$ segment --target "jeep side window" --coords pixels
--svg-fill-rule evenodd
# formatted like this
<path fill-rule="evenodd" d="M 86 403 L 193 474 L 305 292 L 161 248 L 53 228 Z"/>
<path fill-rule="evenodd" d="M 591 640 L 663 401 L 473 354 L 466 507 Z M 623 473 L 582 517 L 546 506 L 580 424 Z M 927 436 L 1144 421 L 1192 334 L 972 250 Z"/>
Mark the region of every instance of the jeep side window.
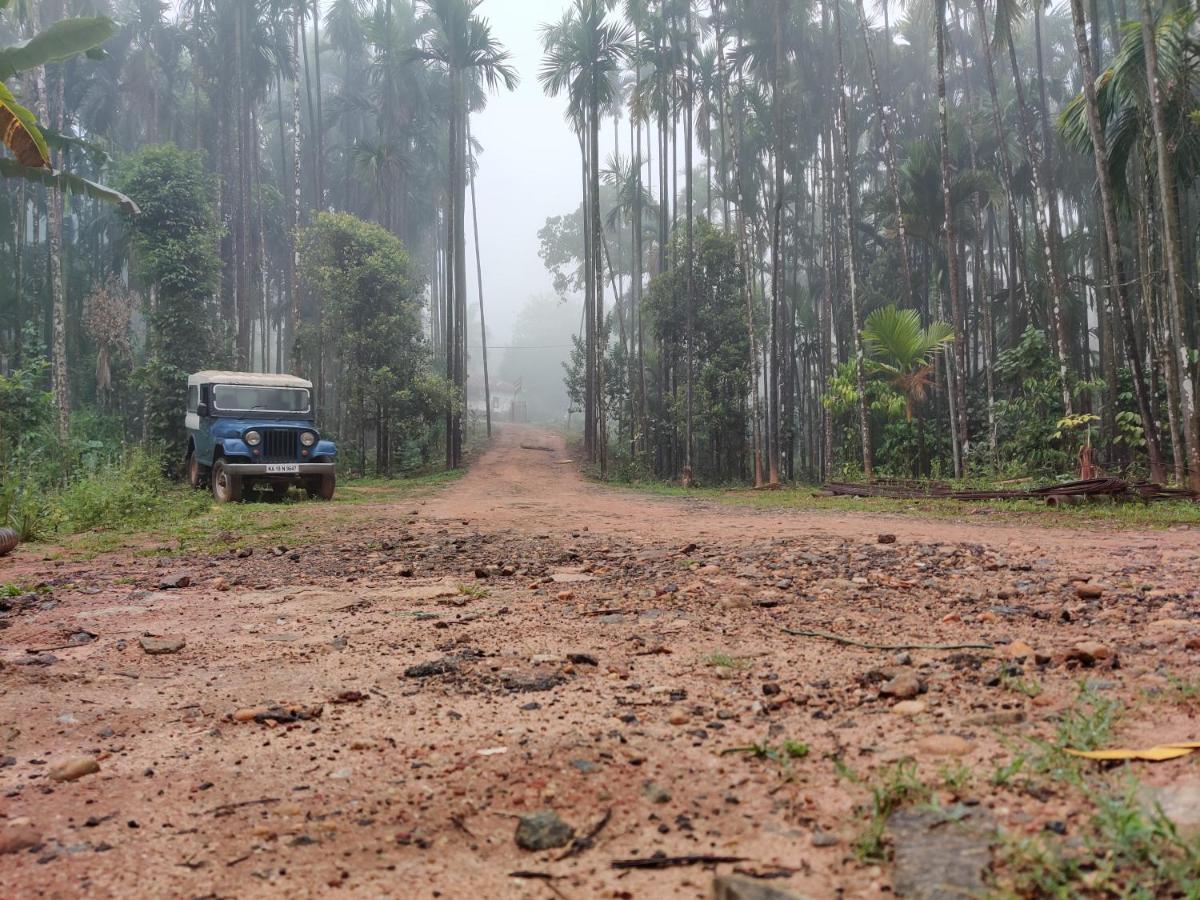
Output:
<path fill-rule="evenodd" d="M 198 411 L 199 399 L 199 385 L 191 385 L 188 391 L 188 400 L 187 413 L 195 413 Z"/>

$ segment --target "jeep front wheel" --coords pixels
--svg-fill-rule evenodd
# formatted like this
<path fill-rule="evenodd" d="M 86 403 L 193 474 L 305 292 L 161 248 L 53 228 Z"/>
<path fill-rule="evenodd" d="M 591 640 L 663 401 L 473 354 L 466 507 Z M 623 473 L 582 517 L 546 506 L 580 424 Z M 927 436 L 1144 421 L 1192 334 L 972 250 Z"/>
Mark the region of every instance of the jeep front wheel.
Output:
<path fill-rule="evenodd" d="M 336 478 L 334 474 L 312 476 L 308 477 L 305 484 L 306 492 L 310 498 L 328 501 L 332 500 L 335 494 Z"/>
<path fill-rule="evenodd" d="M 217 459 L 214 464 L 211 478 L 213 495 L 217 503 L 236 502 L 241 499 L 243 491 L 242 479 L 238 476 L 229 472 L 224 459 Z"/>

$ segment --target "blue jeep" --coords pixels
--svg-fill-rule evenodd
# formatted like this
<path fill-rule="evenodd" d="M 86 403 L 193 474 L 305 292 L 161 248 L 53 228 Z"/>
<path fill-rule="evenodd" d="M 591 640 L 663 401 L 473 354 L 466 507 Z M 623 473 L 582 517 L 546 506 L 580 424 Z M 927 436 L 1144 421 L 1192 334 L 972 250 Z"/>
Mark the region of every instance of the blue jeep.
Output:
<path fill-rule="evenodd" d="M 208 482 L 218 503 L 237 501 L 256 486 L 266 487 L 273 499 L 282 499 L 293 484 L 303 487 L 310 497 L 331 500 L 335 490 L 335 443 L 322 439 L 314 425 L 310 382 L 293 376 L 235 372 L 205 371 L 189 375 L 186 423 L 188 434 L 186 469 L 189 483 L 198 489 Z"/>

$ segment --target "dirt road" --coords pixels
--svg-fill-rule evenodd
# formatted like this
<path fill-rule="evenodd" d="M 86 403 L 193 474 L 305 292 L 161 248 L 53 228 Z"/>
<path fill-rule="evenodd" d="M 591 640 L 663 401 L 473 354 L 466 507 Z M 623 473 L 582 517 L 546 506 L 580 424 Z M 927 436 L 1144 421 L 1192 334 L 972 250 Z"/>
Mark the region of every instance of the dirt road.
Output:
<path fill-rule="evenodd" d="M 1014 836 L 1080 826 L 1084 813 L 1070 793 L 997 787 L 992 777 L 1031 736 L 1051 736 L 1082 681 L 1131 707 L 1122 727 L 1160 741 L 1198 739 L 1190 707 L 1167 699 L 1171 676 L 1192 677 L 1200 629 L 1200 538 L 1195 531 L 1102 534 L 827 513 L 802 515 L 642 496 L 582 482 L 557 436 L 511 425 L 463 479 L 421 502 L 366 506 L 318 544 L 154 558 L 110 554 L 85 563 L 54 563 L 28 551 L 0 564 L 0 581 L 46 584 L 43 593 L 10 602 L 0 641 L 0 897 L 708 897 L 714 875 L 742 871 L 806 897 L 921 895 L 921 872 L 939 872 L 918 824 L 893 820 L 879 854 L 865 841 L 872 781 L 907 757 L 941 804 Z M 521 850 L 513 838 L 521 817 L 548 809 L 573 828 L 577 843 L 548 850 Z M 865 643 L 991 645 L 992 649 L 881 651 L 784 631 L 835 633 Z M 961 879 L 982 878 L 990 841 L 965 827 Z M 612 866 L 657 855 L 738 857 L 721 864 Z M 100 770 L 75 780 L 53 780 L 56 765 L 87 756 Z M 1138 774 L 1161 783 L 1186 772 L 1187 761 Z M 323 507 L 298 503 L 296 513 L 319 535 Z"/>

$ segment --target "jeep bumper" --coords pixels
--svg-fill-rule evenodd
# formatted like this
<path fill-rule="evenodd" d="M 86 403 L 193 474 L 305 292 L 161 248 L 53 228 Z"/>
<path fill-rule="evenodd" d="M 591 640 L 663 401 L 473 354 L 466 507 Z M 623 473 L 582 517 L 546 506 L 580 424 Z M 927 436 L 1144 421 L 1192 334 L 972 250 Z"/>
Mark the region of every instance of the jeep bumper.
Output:
<path fill-rule="evenodd" d="M 277 463 L 229 463 L 225 464 L 225 470 L 232 475 L 245 476 L 294 477 L 300 475 L 331 475 L 335 473 L 336 464 L 331 462 L 308 462 L 295 464 Z M 288 470 L 284 469 L 289 465 L 294 468 Z"/>

